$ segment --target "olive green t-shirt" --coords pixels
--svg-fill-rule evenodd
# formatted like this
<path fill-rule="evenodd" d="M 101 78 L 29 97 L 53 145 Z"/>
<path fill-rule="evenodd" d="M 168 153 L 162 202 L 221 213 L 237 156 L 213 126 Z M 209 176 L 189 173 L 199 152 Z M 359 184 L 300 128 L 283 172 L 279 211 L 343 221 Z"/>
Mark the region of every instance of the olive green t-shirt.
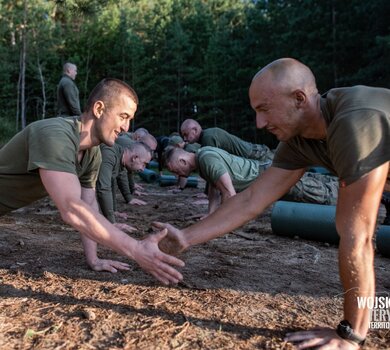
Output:
<path fill-rule="evenodd" d="M 216 127 L 214 128 L 209 128 L 202 131 L 200 137 L 198 141 L 202 147 L 206 146 L 210 146 L 220 148 L 226 151 L 231 154 L 241 157 L 249 159 L 253 159 L 261 161 L 265 163 L 270 164 L 273 157 L 273 153 L 270 150 L 266 145 L 258 144 L 253 144 L 249 142 L 245 141 L 234 135 L 233 135 L 222 129 Z"/>
<path fill-rule="evenodd" d="M 198 141 L 202 147 L 206 146 L 210 146 L 219 148 L 224 150 L 229 153 L 240 157 L 249 158 L 251 154 L 253 149 L 252 144 L 243 140 L 236 136 L 229 133 L 223 129 L 216 127 L 203 130 Z"/>
<path fill-rule="evenodd" d="M 340 178 L 342 182 L 348 185 L 362 177 L 375 168 L 390 160 L 390 89 L 359 86 L 346 88 L 337 88 L 329 91 L 320 99 L 321 111 L 327 123 L 327 135 L 326 140 L 320 140 L 306 139 L 302 137 L 296 137 L 286 142 L 280 142 L 276 151 L 273 166 L 291 170 L 307 167 L 313 165 L 320 165 L 325 167 Z"/>
<path fill-rule="evenodd" d="M 124 151 L 124 147 L 116 143 L 111 147 L 103 144 L 101 145 L 102 163 L 99 172 L 96 188 L 98 202 L 103 215 L 111 222 L 115 224 L 115 217 L 114 212 L 116 208 L 116 199 L 115 186 L 114 182 L 118 179 L 118 177 L 124 174 L 126 175 L 123 182 L 118 181 L 118 185 L 127 203 L 131 200 L 131 195 L 127 178 L 127 171 L 122 163 L 122 159 Z M 126 188 L 122 188 L 123 185 Z"/>
<path fill-rule="evenodd" d="M 233 155 L 219 148 L 206 146 L 199 149 L 196 158 L 200 176 L 212 184 L 215 185 L 219 178 L 226 173 L 228 173 L 232 181 L 233 186 L 238 193 L 248 187 L 259 175 L 260 171 L 260 164 L 258 161 L 244 158 Z"/>
<path fill-rule="evenodd" d="M 80 139 L 80 122 L 75 118 L 63 118 L 59 117 L 32 122 L 23 130 L 14 136 L 0 151 L 0 215 L 27 205 L 38 199 L 45 197 L 47 193 L 41 181 L 39 174 L 39 168 L 56 171 L 71 173 L 79 177 L 81 186 L 87 188 L 95 188 L 101 157 L 99 147 L 94 147 L 85 151 L 81 164 L 77 161 Z"/>
<path fill-rule="evenodd" d="M 184 146 L 184 150 L 191 153 L 196 153 L 199 149 L 200 147 L 201 149 L 201 145 L 198 143 L 193 143 L 191 144 L 187 144 Z"/>

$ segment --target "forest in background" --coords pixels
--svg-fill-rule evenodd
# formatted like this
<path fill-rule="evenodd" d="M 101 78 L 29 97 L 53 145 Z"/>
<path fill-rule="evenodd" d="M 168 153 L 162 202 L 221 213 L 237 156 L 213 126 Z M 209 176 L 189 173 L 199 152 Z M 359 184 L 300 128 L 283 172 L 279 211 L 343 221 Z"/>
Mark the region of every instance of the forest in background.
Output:
<path fill-rule="evenodd" d="M 56 87 L 61 76 L 63 63 L 70 61 L 78 66 L 77 83 L 83 108 L 91 89 L 104 77 L 114 77 L 124 80 L 134 87 L 140 98 L 140 105 L 131 128 L 145 127 L 155 135 L 165 135 L 177 130 L 183 120 L 190 117 L 199 120 L 203 127 L 219 126 L 247 140 L 274 146 L 276 141 L 269 134 L 255 129 L 254 114 L 249 105 L 248 88 L 253 75 L 264 65 L 277 58 L 289 56 L 301 60 L 314 71 L 321 94 L 330 88 L 359 84 L 390 87 L 390 0 L 380 0 L 136 0 L 0 0 L 0 101 L 2 109 L 0 128 L 0 145 L 32 121 L 55 116 L 56 106 Z"/>

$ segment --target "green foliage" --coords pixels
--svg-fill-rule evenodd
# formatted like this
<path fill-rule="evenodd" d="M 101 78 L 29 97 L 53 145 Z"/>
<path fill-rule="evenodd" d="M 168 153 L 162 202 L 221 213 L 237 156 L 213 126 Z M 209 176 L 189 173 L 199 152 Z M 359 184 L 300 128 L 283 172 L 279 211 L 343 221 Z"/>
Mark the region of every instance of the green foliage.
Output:
<path fill-rule="evenodd" d="M 177 131 L 181 122 L 188 117 L 197 118 L 204 127 L 219 126 L 247 140 L 267 143 L 273 148 L 276 144 L 275 139 L 266 132 L 255 130 L 254 114 L 249 105 L 248 88 L 253 76 L 262 66 L 279 57 L 290 56 L 301 60 L 314 70 L 321 93 L 334 86 L 357 84 L 389 86 L 390 74 L 390 34 L 388 22 L 390 3 L 386 0 L 363 1 L 309 0 L 93 0 L 53 0 L 17 1 L 0 0 L 0 80 L 0 100 L 6 119 L 1 128 L 0 137 L 4 139 L 16 128 L 13 119 L 17 111 L 17 87 L 15 83 L 19 78 L 19 65 L 22 46 L 21 37 L 24 30 L 27 38 L 26 97 L 27 122 L 55 115 L 56 87 L 61 75 L 62 64 L 69 60 L 77 64 L 79 73 L 76 82 L 80 90 L 81 106 L 85 105 L 89 92 L 98 81 L 108 76 L 125 80 L 135 88 L 140 98 L 140 105 L 132 127 L 145 127 L 157 135 Z"/>

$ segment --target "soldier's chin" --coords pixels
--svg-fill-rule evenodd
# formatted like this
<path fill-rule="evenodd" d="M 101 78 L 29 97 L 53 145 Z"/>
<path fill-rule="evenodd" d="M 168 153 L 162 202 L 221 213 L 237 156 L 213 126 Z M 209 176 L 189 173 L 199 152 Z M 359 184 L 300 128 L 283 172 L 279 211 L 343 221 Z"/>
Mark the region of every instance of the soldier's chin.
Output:
<path fill-rule="evenodd" d="M 112 147 L 114 145 L 115 141 L 115 139 L 108 139 L 103 142 L 103 143 L 110 147 Z"/>

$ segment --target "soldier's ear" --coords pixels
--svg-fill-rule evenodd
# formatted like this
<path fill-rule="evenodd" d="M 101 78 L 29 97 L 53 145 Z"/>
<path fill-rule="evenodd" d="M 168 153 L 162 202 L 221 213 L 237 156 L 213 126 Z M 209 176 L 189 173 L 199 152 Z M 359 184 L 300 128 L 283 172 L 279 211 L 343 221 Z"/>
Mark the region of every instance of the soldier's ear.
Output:
<path fill-rule="evenodd" d="M 102 116 L 105 109 L 105 106 L 103 101 L 99 100 L 95 102 L 93 106 L 93 112 L 94 116 L 98 119 Z"/>
<path fill-rule="evenodd" d="M 301 107 L 306 103 L 307 99 L 307 97 L 304 91 L 300 90 L 295 90 L 294 92 L 295 104 L 297 108 Z"/>

